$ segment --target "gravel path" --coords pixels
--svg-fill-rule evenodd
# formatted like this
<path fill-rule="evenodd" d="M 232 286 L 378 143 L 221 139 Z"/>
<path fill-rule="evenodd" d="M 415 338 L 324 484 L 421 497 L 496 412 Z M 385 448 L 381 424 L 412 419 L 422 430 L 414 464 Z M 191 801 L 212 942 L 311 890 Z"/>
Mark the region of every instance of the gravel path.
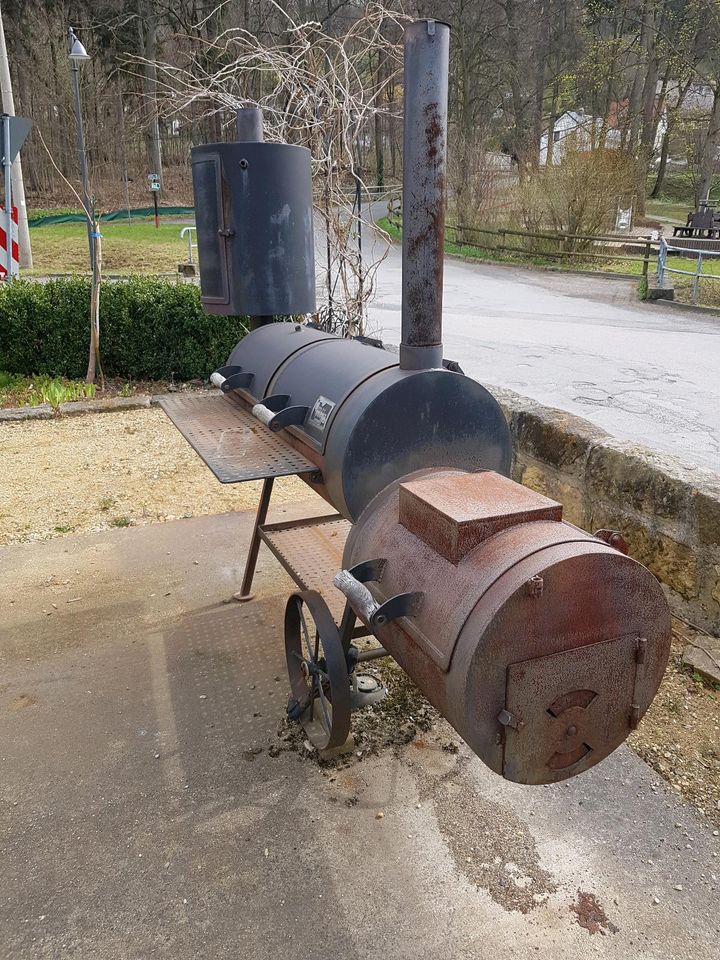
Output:
<path fill-rule="evenodd" d="M 201 461 L 160 409 L 94 414 L 0 425 L 0 458 L 2 474 L 0 485 L 0 544 L 30 540 L 42 540 L 61 535 L 253 508 L 259 495 L 260 482 L 222 486 Z M 273 503 L 308 499 L 308 487 L 295 477 L 278 480 L 273 493 Z"/>

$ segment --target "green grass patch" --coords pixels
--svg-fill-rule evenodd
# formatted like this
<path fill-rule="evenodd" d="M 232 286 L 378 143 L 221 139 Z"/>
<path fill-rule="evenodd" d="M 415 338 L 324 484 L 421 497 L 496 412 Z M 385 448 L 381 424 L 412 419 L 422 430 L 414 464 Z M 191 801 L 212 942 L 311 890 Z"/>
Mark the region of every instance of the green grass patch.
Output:
<path fill-rule="evenodd" d="M 83 210 L 79 207 L 60 207 L 50 208 L 33 206 L 28 208 L 28 219 L 31 224 L 35 221 L 47 217 L 56 216 L 83 215 Z"/>
<path fill-rule="evenodd" d="M 115 516 L 110 521 L 110 525 L 114 527 L 121 528 L 129 527 L 131 524 L 131 519 L 125 516 Z"/>
<path fill-rule="evenodd" d="M 140 274 L 176 273 L 178 264 L 187 259 L 187 242 L 180 239 L 181 224 L 160 224 L 159 228 L 155 228 L 153 221 L 135 221 L 131 223 L 121 221 L 101 224 L 102 244 L 102 269 L 105 274 Z M 23 272 L 24 276 L 37 276 L 60 273 L 90 273 L 86 223 L 72 222 L 37 227 L 32 232 L 33 270 Z"/>
<path fill-rule="evenodd" d="M 694 210 L 694 204 L 681 201 L 679 202 L 658 199 L 656 200 L 648 200 L 646 204 L 646 213 L 649 218 L 658 220 L 672 224 L 683 225 L 686 223 L 687 215 Z"/>

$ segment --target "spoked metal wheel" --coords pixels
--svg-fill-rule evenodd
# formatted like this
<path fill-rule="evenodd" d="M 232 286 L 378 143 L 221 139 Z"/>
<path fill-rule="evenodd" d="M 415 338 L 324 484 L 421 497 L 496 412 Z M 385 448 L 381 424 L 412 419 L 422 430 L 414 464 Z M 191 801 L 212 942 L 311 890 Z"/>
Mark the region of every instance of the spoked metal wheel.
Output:
<path fill-rule="evenodd" d="M 323 598 L 315 590 L 292 594 L 288 601 L 285 614 L 285 649 L 292 694 L 288 708 L 288 716 L 301 722 L 310 741 L 319 750 L 340 746 L 346 741 L 350 730 L 351 692 L 348 671 L 339 631 Z"/>

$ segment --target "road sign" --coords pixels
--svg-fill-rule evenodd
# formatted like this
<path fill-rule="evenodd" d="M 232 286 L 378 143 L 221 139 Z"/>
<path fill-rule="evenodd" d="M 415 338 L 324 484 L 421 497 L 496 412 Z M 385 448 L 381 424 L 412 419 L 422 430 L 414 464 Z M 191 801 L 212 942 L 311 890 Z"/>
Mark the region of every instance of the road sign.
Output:
<path fill-rule="evenodd" d="M 18 223 L 18 212 L 16 207 L 12 207 L 12 236 L 10 274 L 11 278 L 19 273 Z M 7 234 L 4 225 L 6 221 L 4 214 L 4 208 L 0 205 L 0 225 L 0 259 L 0 281 L 7 278 Z"/>
<path fill-rule="evenodd" d="M 148 176 L 149 186 L 150 191 L 158 191 L 161 189 L 160 178 L 158 174 L 149 174 Z"/>
<path fill-rule="evenodd" d="M 22 146 L 34 122 L 28 118 L 10 116 L 6 114 L 0 115 L 3 124 L 9 122 L 10 138 L 10 162 L 14 161 Z M 0 142 L 0 154 L 4 166 L 5 162 L 4 151 L 5 136 Z"/>

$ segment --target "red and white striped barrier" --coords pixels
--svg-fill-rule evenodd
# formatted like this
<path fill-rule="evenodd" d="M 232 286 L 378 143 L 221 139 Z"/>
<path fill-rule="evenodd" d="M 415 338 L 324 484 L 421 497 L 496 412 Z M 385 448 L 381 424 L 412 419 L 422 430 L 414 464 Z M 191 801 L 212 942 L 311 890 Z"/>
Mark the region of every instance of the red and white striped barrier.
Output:
<path fill-rule="evenodd" d="M 7 273 L 7 245 L 6 222 L 4 207 L 0 204 L 0 281 L 5 280 Z M 18 212 L 16 207 L 12 207 L 12 222 L 13 220 L 11 259 L 10 270 L 11 276 L 18 274 L 19 270 L 18 222 Z"/>

